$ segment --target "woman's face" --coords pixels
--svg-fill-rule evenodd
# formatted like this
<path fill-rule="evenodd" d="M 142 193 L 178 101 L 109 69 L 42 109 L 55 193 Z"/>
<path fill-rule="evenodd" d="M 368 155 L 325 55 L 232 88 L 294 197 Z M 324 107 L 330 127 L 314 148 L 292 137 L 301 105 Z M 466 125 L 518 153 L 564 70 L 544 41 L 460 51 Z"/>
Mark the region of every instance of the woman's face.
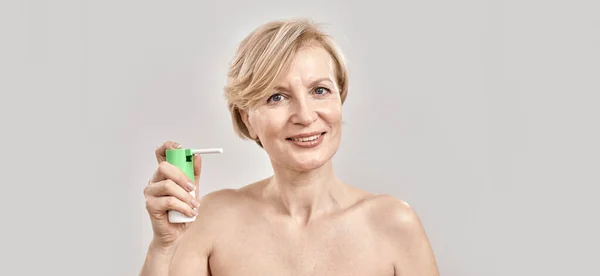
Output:
<path fill-rule="evenodd" d="M 317 168 L 325 164 L 333 157 L 339 146 L 341 138 L 341 126 L 342 118 L 340 93 L 337 88 L 333 60 L 326 50 L 317 46 L 302 48 L 295 56 L 287 74 L 278 79 L 274 91 L 257 106 L 248 111 L 247 120 L 252 137 L 259 139 L 272 161 L 278 165 L 298 171 L 305 171 Z"/>

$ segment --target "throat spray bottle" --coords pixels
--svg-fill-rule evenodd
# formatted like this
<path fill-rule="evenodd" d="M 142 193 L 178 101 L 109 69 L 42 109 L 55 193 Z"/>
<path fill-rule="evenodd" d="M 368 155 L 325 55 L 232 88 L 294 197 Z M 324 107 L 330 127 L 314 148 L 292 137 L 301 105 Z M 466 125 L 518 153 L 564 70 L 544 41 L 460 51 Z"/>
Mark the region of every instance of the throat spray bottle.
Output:
<path fill-rule="evenodd" d="M 166 150 L 166 161 L 180 169 L 192 182 L 195 178 L 194 171 L 194 163 L 193 156 L 196 154 L 207 154 L 222 153 L 224 149 L 220 148 L 216 148 L 212 149 L 174 149 Z M 186 215 L 174 210 L 168 210 L 168 218 L 170 223 L 182 223 L 191 222 L 195 221 L 196 217 L 189 217 Z M 196 196 L 196 191 L 190 191 L 190 195 L 195 198 Z"/>

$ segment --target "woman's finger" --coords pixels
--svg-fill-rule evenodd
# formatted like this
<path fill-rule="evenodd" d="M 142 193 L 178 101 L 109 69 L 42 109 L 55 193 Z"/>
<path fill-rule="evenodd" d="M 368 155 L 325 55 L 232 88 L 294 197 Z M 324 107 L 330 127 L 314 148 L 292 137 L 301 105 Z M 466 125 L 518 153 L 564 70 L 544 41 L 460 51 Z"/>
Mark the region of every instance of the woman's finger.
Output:
<path fill-rule="evenodd" d="M 158 163 L 160 163 L 166 160 L 166 150 L 173 149 L 178 149 L 182 147 L 182 145 L 178 143 L 171 141 L 166 141 L 160 146 L 155 150 L 155 155 Z"/>
<path fill-rule="evenodd" d="M 159 165 L 152 178 L 149 183 L 154 183 L 169 179 L 176 183 L 184 189 L 189 192 L 196 190 L 196 185 L 192 181 L 194 180 L 189 179 L 185 173 L 175 166 L 171 164 L 166 161 L 162 161 Z"/>
<path fill-rule="evenodd" d="M 169 196 L 165 196 L 163 197 L 149 197 L 146 201 L 146 207 L 149 213 L 157 215 L 163 214 L 169 210 L 174 210 L 186 215 L 192 217 L 197 215 L 197 211 L 188 204 L 182 201 L 175 197 Z"/>
<path fill-rule="evenodd" d="M 167 179 L 156 183 L 152 183 L 147 186 L 144 190 L 144 195 L 147 197 L 155 197 L 172 196 L 188 204 L 193 208 L 196 208 L 198 204 L 197 202 L 191 194 L 180 186 L 171 180 Z"/>
<path fill-rule="evenodd" d="M 201 175 L 202 161 L 200 154 L 196 154 L 193 156 L 194 168 L 194 177 L 195 175 L 194 183 L 197 189 L 199 185 L 200 175 Z"/>

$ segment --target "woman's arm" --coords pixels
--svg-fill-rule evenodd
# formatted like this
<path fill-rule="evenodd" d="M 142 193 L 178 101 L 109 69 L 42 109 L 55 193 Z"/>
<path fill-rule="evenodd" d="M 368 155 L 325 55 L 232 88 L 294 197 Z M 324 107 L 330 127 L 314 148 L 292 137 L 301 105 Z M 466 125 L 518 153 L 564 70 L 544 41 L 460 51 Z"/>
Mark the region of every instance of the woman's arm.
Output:
<path fill-rule="evenodd" d="M 149 247 L 144 264 L 139 276 L 182 276 L 186 275 L 203 276 L 210 276 L 210 272 L 208 268 L 208 259 L 209 251 L 207 245 L 206 239 L 200 239 L 191 235 L 184 235 L 179 245 L 167 248 L 162 247 L 153 243 Z"/>
<path fill-rule="evenodd" d="M 217 233 L 215 233 L 222 223 L 218 218 L 223 218 L 222 196 L 220 196 L 228 191 L 217 191 L 208 194 L 200 199 L 200 203 L 197 209 L 197 215 L 195 221 L 190 224 L 188 229 L 181 235 L 176 244 L 168 247 L 152 242 L 149 248 L 140 276 L 183 276 L 187 275 L 202 276 L 211 276 L 208 266 L 208 258 L 213 247 L 213 239 Z"/>
<path fill-rule="evenodd" d="M 415 275 L 424 276 L 438 276 L 440 275 L 432 248 L 421 222 L 417 214 L 406 202 L 393 198 L 384 205 L 386 205 L 384 214 L 386 214 L 386 231 L 393 251 L 395 276 Z"/>
<path fill-rule="evenodd" d="M 208 263 L 208 258 L 211 252 L 210 239 L 204 234 L 208 233 L 200 233 L 193 225 L 188 233 L 192 232 L 195 235 L 187 235 L 183 237 L 180 244 L 175 252 L 168 268 L 168 276 L 209 276 L 211 275 Z M 199 224 L 195 224 L 200 228 Z"/>
<path fill-rule="evenodd" d="M 148 249 L 144 264 L 140 272 L 139 276 L 167 276 L 169 269 L 169 265 L 175 251 L 175 247 L 164 248 L 158 245 L 154 242 L 151 242 Z"/>
<path fill-rule="evenodd" d="M 236 221 L 229 216 L 230 212 L 228 211 L 232 205 L 232 190 L 224 189 L 207 194 L 201 199 L 197 217 L 188 230 L 181 238 L 170 262 L 168 273 L 169 276 L 211 276 L 208 259 L 213 251 L 214 245 L 216 240 L 220 235 L 223 229 L 231 229 L 231 223 Z"/>

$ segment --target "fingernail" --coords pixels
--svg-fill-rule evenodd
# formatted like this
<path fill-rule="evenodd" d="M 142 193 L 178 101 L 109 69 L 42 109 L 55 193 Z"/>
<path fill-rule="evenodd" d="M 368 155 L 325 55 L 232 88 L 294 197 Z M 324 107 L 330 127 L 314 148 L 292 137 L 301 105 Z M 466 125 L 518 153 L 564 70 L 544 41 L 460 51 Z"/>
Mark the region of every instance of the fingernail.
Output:
<path fill-rule="evenodd" d="M 182 147 L 182 145 L 180 144 L 175 144 L 175 148 L 177 148 L 177 149 Z"/>
<path fill-rule="evenodd" d="M 190 182 L 188 182 L 187 185 L 188 190 L 190 191 L 194 191 L 195 189 L 195 185 L 194 185 Z"/>
<path fill-rule="evenodd" d="M 195 207 L 192 211 L 193 215 L 196 216 L 198 215 L 198 213 Z"/>
<path fill-rule="evenodd" d="M 192 207 L 194 208 L 198 207 L 200 203 L 195 199 L 193 199 L 192 202 Z"/>

